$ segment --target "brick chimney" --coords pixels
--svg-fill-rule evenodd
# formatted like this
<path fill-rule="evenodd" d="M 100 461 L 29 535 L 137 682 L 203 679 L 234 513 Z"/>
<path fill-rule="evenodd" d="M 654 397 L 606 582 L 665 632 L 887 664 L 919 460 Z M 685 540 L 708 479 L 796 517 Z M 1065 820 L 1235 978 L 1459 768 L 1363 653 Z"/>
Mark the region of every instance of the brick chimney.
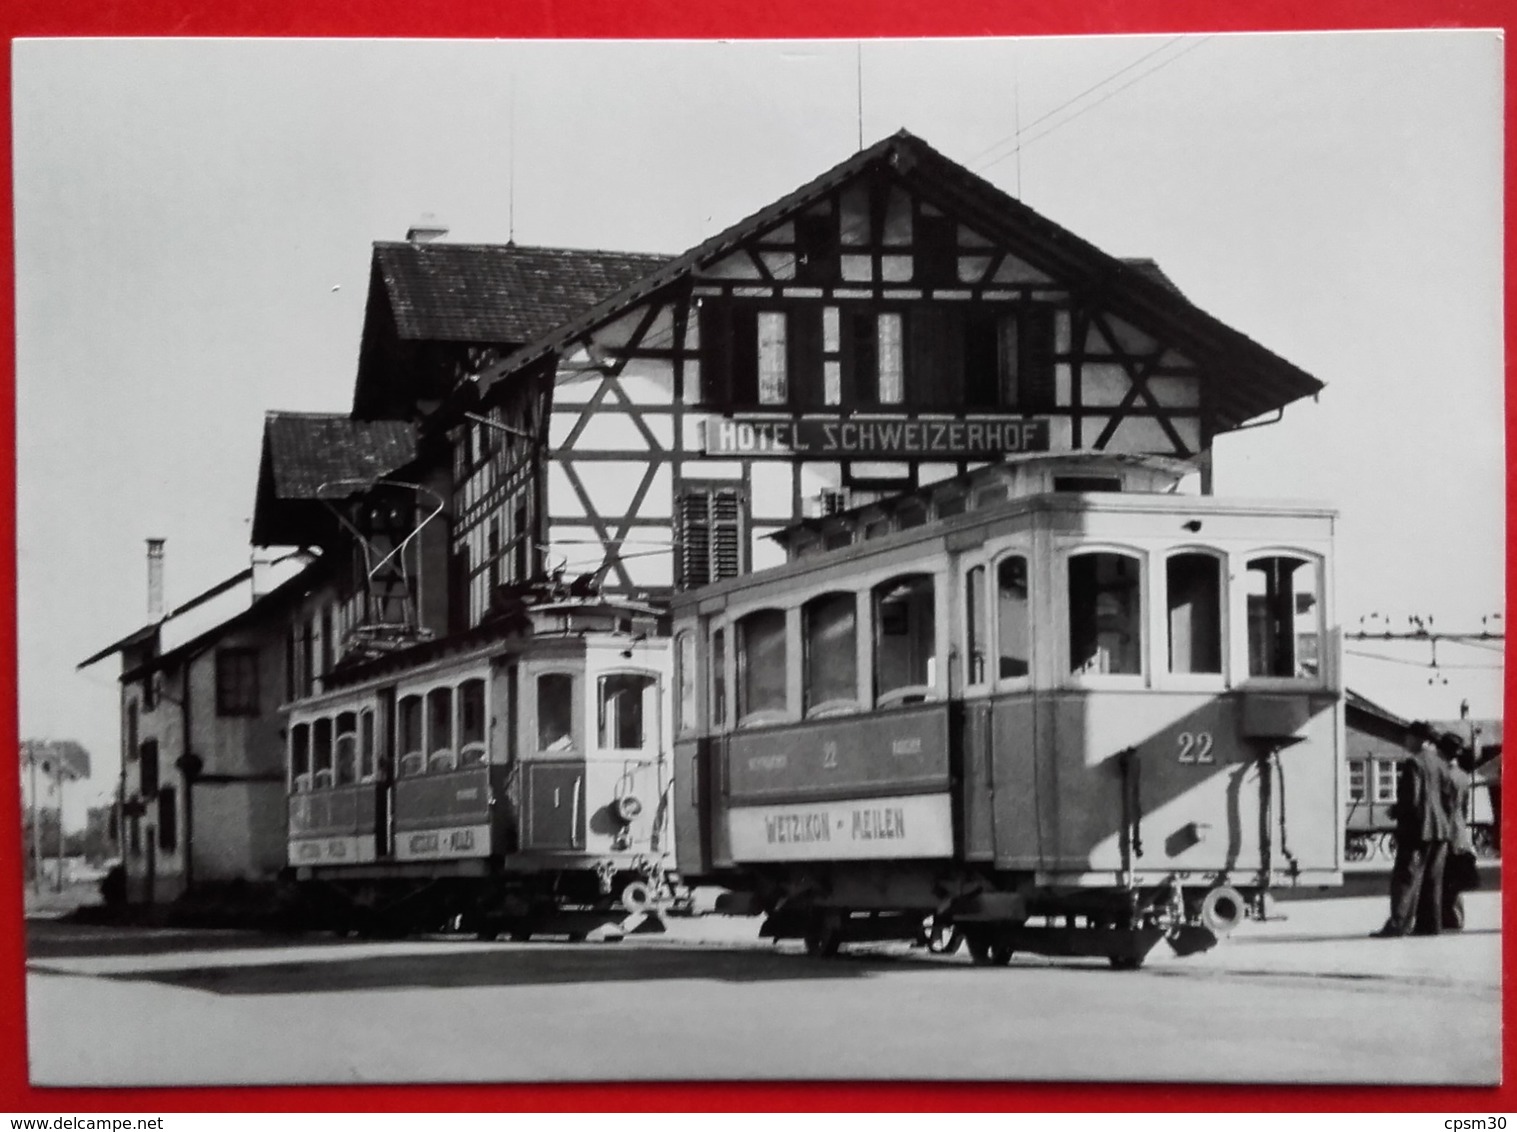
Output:
<path fill-rule="evenodd" d="M 147 546 L 148 617 L 150 621 L 159 621 L 164 613 L 164 550 L 165 540 L 161 538 L 150 538 L 146 540 Z"/>
<path fill-rule="evenodd" d="M 414 244 L 427 243 L 435 241 L 447 235 L 449 231 L 448 227 L 437 222 L 431 214 L 425 214 L 419 222 L 409 228 L 406 234 L 406 241 Z"/>

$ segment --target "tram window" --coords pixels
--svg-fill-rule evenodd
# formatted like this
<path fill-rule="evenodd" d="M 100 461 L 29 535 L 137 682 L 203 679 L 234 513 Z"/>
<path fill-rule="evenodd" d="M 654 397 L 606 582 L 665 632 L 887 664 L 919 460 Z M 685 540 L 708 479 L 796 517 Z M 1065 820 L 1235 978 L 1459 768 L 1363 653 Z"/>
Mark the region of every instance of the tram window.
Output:
<path fill-rule="evenodd" d="M 470 679 L 459 686 L 459 737 L 458 766 L 463 767 L 481 765 L 487 761 L 485 715 L 485 682 L 481 679 Z"/>
<path fill-rule="evenodd" d="M 418 775 L 424 771 L 426 763 L 422 735 L 422 704 L 420 696 L 412 695 L 400 699 L 398 706 L 400 763 L 399 772 L 401 777 Z"/>
<path fill-rule="evenodd" d="M 1374 771 L 1374 802 L 1378 804 L 1395 803 L 1397 791 L 1398 760 L 1390 759 L 1378 759 L 1373 761 Z"/>
<path fill-rule="evenodd" d="M 313 786 L 318 789 L 333 786 L 332 750 L 332 721 L 328 718 L 321 718 L 315 722 L 313 730 Z"/>
<path fill-rule="evenodd" d="M 712 726 L 717 727 L 725 726 L 727 719 L 727 695 L 725 658 L 725 633 L 721 628 L 712 633 L 712 661 L 711 665 L 712 679 Z"/>
<path fill-rule="evenodd" d="M 1068 565 L 1070 672 L 1085 675 L 1139 675 L 1142 670 L 1141 591 L 1139 561 L 1135 556 L 1108 552 L 1091 552 L 1071 556 Z"/>
<path fill-rule="evenodd" d="M 574 676 L 566 673 L 547 673 L 537 677 L 537 700 L 538 750 L 542 752 L 559 752 L 571 750 L 576 746 L 573 709 Z"/>
<path fill-rule="evenodd" d="M 602 749 L 633 750 L 641 749 L 645 744 L 645 703 L 647 692 L 654 684 L 654 678 L 641 674 L 618 673 L 601 677 L 599 684 L 599 744 Z"/>
<path fill-rule="evenodd" d="M 1031 647 L 1031 617 L 1027 559 L 1020 554 L 1002 559 L 997 568 L 997 616 L 999 643 L 998 678 L 1004 680 L 1025 677 L 1030 673 Z"/>
<path fill-rule="evenodd" d="M 453 744 L 453 688 L 437 688 L 427 693 L 427 771 L 432 772 L 444 772 L 453 770 L 457 764 Z"/>
<path fill-rule="evenodd" d="M 676 708 L 677 728 L 681 734 L 696 728 L 695 665 L 695 643 L 693 634 L 687 631 L 677 635 L 675 652 Z"/>
<path fill-rule="evenodd" d="M 857 600 L 853 593 L 832 593 L 815 598 L 803 607 L 804 665 L 804 709 L 807 714 L 857 708 Z"/>
<path fill-rule="evenodd" d="M 1290 556 L 1271 556 L 1250 560 L 1247 567 L 1247 593 L 1249 670 L 1250 676 L 1315 678 L 1318 671 L 1318 643 L 1320 614 L 1316 592 L 1316 571 L 1310 561 Z"/>
<path fill-rule="evenodd" d="M 1366 801 L 1368 797 L 1366 765 L 1365 760 L 1359 759 L 1349 760 L 1348 799 L 1349 803 L 1361 803 Z"/>
<path fill-rule="evenodd" d="M 748 722 L 763 713 L 777 715 L 786 711 L 786 616 L 781 610 L 760 610 L 745 617 L 737 624 L 737 713 L 739 721 Z"/>
<path fill-rule="evenodd" d="M 356 715 L 352 712 L 345 712 L 338 715 L 336 725 L 334 784 L 339 786 L 351 784 L 357 780 L 357 750 Z"/>
<path fill-rule="evenodd" d="M 1168 655 L 1170 672 L 1192 674 L 1222 674 L 1221 623 L 1221 561 L 1211 554 L 1186 552 L 1171 556 L 1166 564 L 1168 619 Z"/>
<path fill-rule="evenodd" d="M 933 578 L 929 575 L 906 575 L 887 581 L 874 589 L 875 633 L 876 702 L 880 705 L 916 702 L 929 698 L 935 683 L 936 661 L 935 599 Z"/>
<path fill-rule="evenodd" d="M 966 683 L 970 685 L 981 685 L 987 681 L 987 660 L 986 653 L 988 636 L 985 624 L 985 601 L 986 567 L 976 565 L 967 572 L 965 581 L 966 653 L 967 660 Z"/>
<path fill-rule="evenodd" d="M 372 709 L 364 709 L 359 715 L 359 738 L 358 742 L 359 760 L 358 772 L 360 783 L 372 780 L 376 774 L 374 739 L 374 713 Z"/>
<path fill-rule="evenodd" d="M 310 766 L 310 742 L 309 725 L 302 723 L 292 727 L 290 745 L 291 757 L 291 784 L 294 792 L 305 792 L 311 789 Z"/>

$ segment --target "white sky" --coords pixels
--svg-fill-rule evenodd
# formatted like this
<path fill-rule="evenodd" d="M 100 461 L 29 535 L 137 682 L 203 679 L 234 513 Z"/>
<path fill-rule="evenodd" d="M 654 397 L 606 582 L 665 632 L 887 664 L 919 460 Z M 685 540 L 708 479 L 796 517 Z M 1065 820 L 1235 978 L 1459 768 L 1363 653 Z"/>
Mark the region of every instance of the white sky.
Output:
<path fill-rule="evenodd" d="M 23 736 L 79 739 L 95 756 L 94 782 L 73 792 L 78 802 L 110 792 L 118 764 L 116 661 L 76 674 L 76 663 L 145 619 L 144 538 L 165 537 L 170 606 L 245 566 L 264 409 L 345 411 L 351 403 L 372 240 L 397 239 L 426 213 L 449 225 L 453 241 L 502 242 L 510 235 L 512 182 L 518 243 L 676 253 L 805 182 L 858 148 L 857 49 L 853 43 L 671 44 L 224 40 L 19 41 L 14 47 L 20 722 Z M 1337 594 L 1346 629 L 1365 615 L 1433 614 L 1437 628 L 1472 629 L 1503 606 L 1501 42 L 1496 32 L 869 42 L 862 47 L 864 143 L 905 127 L 1111 254 L 1153 257 L 1195 303 L 1327 382 L 1320 402 L 1292 406 L 1281 424 L 1220 441 L 1217 492 L 1322 499 L 1342 508 Z M 1443 647 L 1443 683 L 1428 684 L 1427 648 L 1350 644 L 1403 662 L 1347 657 L 1348 684 L 1406 717 L 1454 717 L 1466 697 L 1477 716 L 1500 715 L 1499 652 Z"/>

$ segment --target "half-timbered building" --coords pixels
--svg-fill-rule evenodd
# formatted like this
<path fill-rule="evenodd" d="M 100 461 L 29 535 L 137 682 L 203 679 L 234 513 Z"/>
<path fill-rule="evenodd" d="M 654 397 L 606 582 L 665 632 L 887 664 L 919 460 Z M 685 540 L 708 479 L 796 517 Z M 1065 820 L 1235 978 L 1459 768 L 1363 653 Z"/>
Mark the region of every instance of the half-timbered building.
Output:
<path fill-rule="evenodd" d="M 608 591 L 658 600 L 672 591 L 778 563 L 784 556 L 767 536 L 796 521 L 958 476 L 975 466 L 1029 453 L 1099 452 L 1165 456 L 1187 461 L 1207 492 L 1213 440 L 1319 389 L 1320 382 L 1196 307 L 1150 261 L 1118 259 L 1102 252 L 902 131 L 855 155 L 813 181 L 563 322 L 457 385 L 430 422 L 453 443 L 453 550 L 459 579 L 470 578 L 463 619 L 473 625 L 487 615 L 495 586 L 557 569 L 590 577 Z"/>

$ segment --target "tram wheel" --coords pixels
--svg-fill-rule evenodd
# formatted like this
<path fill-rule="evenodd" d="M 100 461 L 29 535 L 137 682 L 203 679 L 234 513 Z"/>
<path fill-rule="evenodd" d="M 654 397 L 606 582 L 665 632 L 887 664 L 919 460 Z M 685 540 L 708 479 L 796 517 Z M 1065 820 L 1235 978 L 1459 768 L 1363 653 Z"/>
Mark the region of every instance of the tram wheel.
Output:
<path fill-rule="evenodd" d="M 962 933 L 958 928 L 934 926 L 927 931 L 926 944 L 928 951 L 934 954 L 950 955 L 956 953 L 965 941 Z"/>
<path fill-rule="evenodd" d="M 964 937 L 973 965 L 980 966 L 1002 965 L 1010 960 L 1010 950 L 994 943 L 989 935 L 978 931 L 966 932 Z"/>
<path fill-rule="evenodd" d="M 836 956 L 840 951 L 842 943 L 841 925 L 835 914 L 820 914 L 813 917 L 804 936 L 804 945 L 807 954 L 814 957 L 829 958 Z"/>

